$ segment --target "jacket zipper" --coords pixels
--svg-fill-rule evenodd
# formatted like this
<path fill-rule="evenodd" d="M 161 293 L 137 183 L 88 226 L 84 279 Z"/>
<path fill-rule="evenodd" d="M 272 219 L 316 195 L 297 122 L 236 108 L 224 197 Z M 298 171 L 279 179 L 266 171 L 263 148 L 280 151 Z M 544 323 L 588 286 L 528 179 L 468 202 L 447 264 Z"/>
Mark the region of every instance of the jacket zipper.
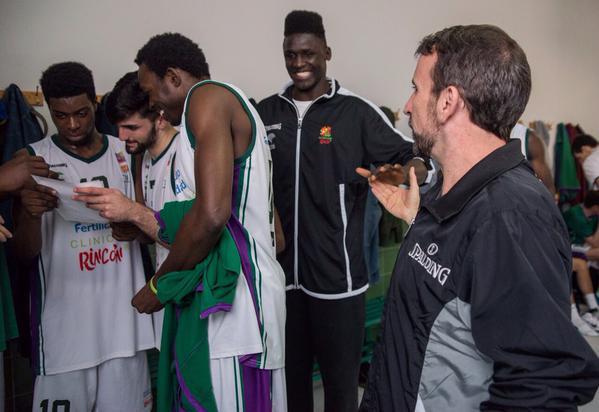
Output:
<path fill-rule="evenodd" d="M 299 186 L 300 164 L 301 132 L 303 119 L 313 104 L 326 95 L 321 96 L 314 100 L 312 102 L 305 110 L 302 117 L 300 115 L 297 106 L 290 100 L 282 95 L 278 95 L 288 102 L 295 110 L 298 121 L 297 125 L 296 142 L 295 177 L 294 200 L 294 289 L 299 289 L 299 278 L 298 269 L 299 265 L 298 260 L 298 234 L 299 220 L 298 216 L 299 196 Z"/>
<path fill-rule="evenodd" d="M 303 118 L 299 116 L 299 113 L 296 107 L 296 112 L 298 116 L 298 122 L 296 140 L 296 171 L 295 176 L 294 199 L 294 288 L 299 288 L 298 261 L 298 216 L 299 194 L 299 172 L 300 150 L 301 131 Z"/>

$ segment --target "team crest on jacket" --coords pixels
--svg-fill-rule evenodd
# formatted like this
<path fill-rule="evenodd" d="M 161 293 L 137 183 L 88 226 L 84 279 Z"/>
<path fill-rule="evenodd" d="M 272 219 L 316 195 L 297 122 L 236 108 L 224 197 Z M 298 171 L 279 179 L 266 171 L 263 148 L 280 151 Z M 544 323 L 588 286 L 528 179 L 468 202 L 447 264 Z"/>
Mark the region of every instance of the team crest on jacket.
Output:
<path fill-rule="evenodd" d="M 322 144 L 330 144 L 332 141 L 332 127 L 330 126 L 323 126 L 320 130 L 319 143 Z"/>

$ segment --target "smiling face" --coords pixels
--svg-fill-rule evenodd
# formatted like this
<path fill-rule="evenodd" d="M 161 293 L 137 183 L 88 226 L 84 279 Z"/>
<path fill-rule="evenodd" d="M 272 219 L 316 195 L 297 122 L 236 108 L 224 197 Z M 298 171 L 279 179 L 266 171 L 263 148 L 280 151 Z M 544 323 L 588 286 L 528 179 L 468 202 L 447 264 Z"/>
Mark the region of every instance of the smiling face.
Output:
<path fill-rule="evenodd" d="M 412 130 L 415 144 L 419 154 L 426 156 L 430 156 L 440 128 L 440 124 L 435 111 L 438 97 L 432 92 L 433 88 L 433 82 L 431 74 L 437 59 L 435 54 L 420 56 L 412 81 L 413 85 L 413 91 L 404 108 L 404 113 L 409 116 L 409 125 Z"/>
<path fill-rule="evenodd" d="M 48 104 L 53 122 L 56 126 L 59 137 L 69 144 L 75 146 L 82 146 L 90 143 L 93 138 L 95 129 L 95 112 L 96 104 L 90 100 L 87 95 L 84 93 L 76 96 L 61 98 L 48 98 Z"/>
<path fill-rule="evenodd" d="M 293 82 L 293 98 L 304 101 L 313 100 L 327 92 L 329 88 L 328 82 L 326 78 L 326 63 L 331 57 L 331 51 L 324 40 L 313 34 L 307 33 L 297 33 L 285 37 L 283 45 L 283 49 L 286 67 L 289 74 Z"/>
<path fill-rule="evenodd" d="M 142 117 L 139 113 L 136 113 L 117 123 L 119 139 L 126 143 L 126 149 L 129 154 L 137 154 L 142 153 L 156 142 L 157 133 L 156 126 L 156 122 L 151 120 L 152 119 Z"/>
<path fill-rule="evenodd" d="M 148 68 L 145 64 L 140 64 L 138 72 L 138 78 L 140 87 L 144 92 L 148 94 L 150 106 L 154 108 L 158 111 L 163 110 L 166 118 L 172 125 L 179 125 L 180 123 L 186 94 L 180 90 L 182 87 L 177 87 L 178 83 L 173 79 L 174 73 L 167 71 L 166 75 L 162 79 L 155 73 Z"/>

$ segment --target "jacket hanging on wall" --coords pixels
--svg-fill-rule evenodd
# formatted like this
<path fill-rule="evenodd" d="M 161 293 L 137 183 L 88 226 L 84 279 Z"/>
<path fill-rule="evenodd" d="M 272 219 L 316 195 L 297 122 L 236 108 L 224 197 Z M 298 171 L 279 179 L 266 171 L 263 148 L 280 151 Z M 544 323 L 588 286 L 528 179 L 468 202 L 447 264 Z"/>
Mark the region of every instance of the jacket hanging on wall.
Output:
<path fill-rule="evenodd" d="M 14 153 L 31 143 L 41 140 L 45 135 L 38 121 L 38 117 L 43 118 L 27 103 L 18 86 L 11 84 L 5 91 L 2 101 L 6 111 L 6 122 L 0 127 L 0 146 L 1 164 L 13 157 Z M 28 337 L 29 324 L 28 309 L 29 284 L 26 269 L 20 266 L 16 259 L 12 242 L 8 242 L 5 249 L 9 274 L 11 278 L 17 322 L 19 326 L 19 350 L 25 356 L 29 354 L 30 343 Z M 13 226 L 12 219 L 12 199 L 8 199 L 0 203 L 0 213 L 6 221 L 6 225 L 11 231 Z"/>
<path fill-rule="evenodd" d="M 18 86 L 11 84 L 6 90 L 2 101 L 6 109 L 8 119 L 5 127 L 1 150 L 3 163 L 10 159 L 15 152 L 23 148 L 29 144 L 40 140 L 44 137 L 44 133 L 37 119 L 35 110 L 27 103 Z"/>

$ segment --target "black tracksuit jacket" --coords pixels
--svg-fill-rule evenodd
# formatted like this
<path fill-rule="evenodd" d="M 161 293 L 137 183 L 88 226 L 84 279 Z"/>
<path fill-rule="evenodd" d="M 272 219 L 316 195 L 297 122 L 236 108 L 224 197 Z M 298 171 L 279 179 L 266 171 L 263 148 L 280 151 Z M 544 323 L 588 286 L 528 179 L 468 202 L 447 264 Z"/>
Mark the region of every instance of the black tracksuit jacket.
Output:
<path fill-rule="evenodd" d="M 422 198 L 421 207 L 402 244 L 395 267 L 384 312 L 382 336 L 376 348 L 361 410 L 390 412 L 424 410 L 428 412 L 475 411 L 576 411 L 576 405 L 591 401 L 599 384 L 599 359 L 570 320 L 571 249 L 567 229 L 550 193 L 535 176 L 520 152 L 520 141 L 512 141 L 488 155 L 463 176 L 449 192 L 440 197 L 442 178 Z"/>
<path fill-rule="evenodd" d="M 328 93 L 315 100 L 301 119 L 291 97 L 291 84 L 283 92 L 267 98 L 258 104 L 258 110 L 267 130 L 273 162 L 274 201 L 280 215 L 286 242 L 286 249 L 278 257 L 285 272 L 288 289 L 301 289 L 312 296 L 328 299 L 336 299 L 356 295 L 365 291 L 368 286 L 368 276 L 365 266 L 363 246 L 363 228 L 367 181 L 355 173 L 355 167 L 381 163 L 404 163 L 412 158 L 412 143 L 405 140 L 375 105 L 343 88 L 334 80 L 330 80 L 331 87 Z"/>

